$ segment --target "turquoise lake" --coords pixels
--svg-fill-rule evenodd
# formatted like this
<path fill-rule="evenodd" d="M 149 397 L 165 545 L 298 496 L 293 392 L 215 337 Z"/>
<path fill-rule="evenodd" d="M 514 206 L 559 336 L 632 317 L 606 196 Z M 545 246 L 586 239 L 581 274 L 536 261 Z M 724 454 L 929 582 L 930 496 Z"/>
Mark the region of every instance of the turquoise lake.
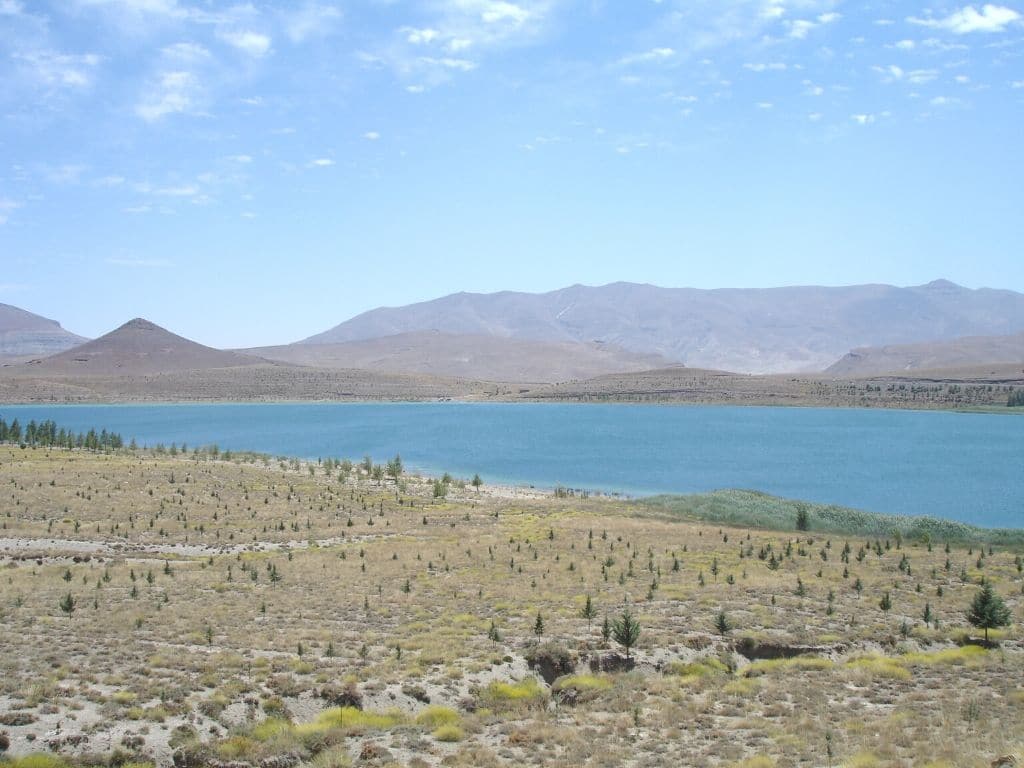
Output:
<path fill-rule="evenodd" d="M 146 445 L 175 442 L 308 458 L 329 457 L 359 459 L 366 454 L 381 462 L 400 452 L 408 468 L 467 477 L 478 472 L 486 482 L 566 487 L 639 495 L 701 492 L 726 488 L 754 489 L 777 495 L 882 512 L 932 515 L 985 526 L 1024 527 L 1024 418 L 987 414 L 844 409 L 527 404 L 251 404 L 84 406 L 0 406 L 0 415 L 9 420 L 51 419 L 76 430 L 107 428 Z"/>

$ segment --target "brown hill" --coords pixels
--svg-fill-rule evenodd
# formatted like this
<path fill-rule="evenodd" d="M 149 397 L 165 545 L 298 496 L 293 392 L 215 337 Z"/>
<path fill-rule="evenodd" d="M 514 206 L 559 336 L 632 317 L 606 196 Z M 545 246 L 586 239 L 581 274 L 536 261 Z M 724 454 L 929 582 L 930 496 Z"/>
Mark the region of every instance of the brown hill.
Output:
<path fill-rule="evenodd" d="M 411 373 L 490 381 L 546 383 L 589 378 L 605 374 L 665 367 L 672 363 L 659 355 L 629 352 L 613 345 L 597 343 L 545 342 L 467 334 L 454 334 L 427 331 L 398 334 L 379 338 L 332 344 L 298 344 L 240 350 L 266 359 L 313 367 L 335 369 L 362 369 L 374 371 Z"/>
<path fill-rule="evenodd" d="M 224 351 L 207 347 L 174 334 L 147 320 L 136 318 L 100 338 L 49 357 L 5 369 L 13 375 L 54 376 L 127 376 L 206 369 L 228 368 L 259 365 L 267 365 L 268 361 L 230 351 Z"/>
<path fill-rule="evenodd" d="M 81 344 L 88 340 L 64 330 L 58 322 L 7 304 L 0 303 L 0 358 L 21 358 L 25 357 L 51 355 Z"/>
<path fill-rule="evenodd" d="M 827 369 L 826 373 L 834 376 L 853 377 L 874 376 L 889 373 L 905 374 L 926 371 L 973 369 L 1002 364 L 1024 363 L 1024 333 L 1005 336 L 970 336 L 949 340 L 877 347 L 865 347 L 854 349 Z"/>

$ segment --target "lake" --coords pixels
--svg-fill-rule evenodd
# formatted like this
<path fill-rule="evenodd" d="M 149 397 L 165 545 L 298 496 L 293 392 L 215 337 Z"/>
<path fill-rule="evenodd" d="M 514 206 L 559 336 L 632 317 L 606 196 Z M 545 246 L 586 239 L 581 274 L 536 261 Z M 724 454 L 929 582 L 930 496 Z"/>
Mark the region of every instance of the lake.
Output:
<path fill-rule="evenodd" d="M 331 457 L 357 460 L 368 454 L 380 463 L 400 452 L 408 469 L 466 477 L 479 473 L 485 482 L 578 488 L 637 495 L 702 492 L 726 488 L 754 489 L 777 495 L 882 512 L 932 515 L 985 526 L 1024 527 L 1024 419 L 1011 416 L 941 412 L 807 408 L 528 404 L 409 403 L 405 404 L 205 404 L 84 406 L 0 406 L 0 414 L 8 420 L 51 419 L 76 430 L 107 428 L 146 445 L 175 442 L 306 458 Z"/>

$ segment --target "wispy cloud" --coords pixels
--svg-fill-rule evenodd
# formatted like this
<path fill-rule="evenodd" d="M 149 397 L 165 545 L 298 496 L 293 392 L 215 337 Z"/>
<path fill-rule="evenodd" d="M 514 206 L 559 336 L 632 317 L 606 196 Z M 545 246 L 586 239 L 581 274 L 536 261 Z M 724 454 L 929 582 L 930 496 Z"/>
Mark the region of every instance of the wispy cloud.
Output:
<path fill-rule="evenodd" d="M 286 35 L 292 43 L 302 43 L 311 38 L 323 36 L 329 34 L 342 17 L 342 11 L 334 6 L 308 2 L 298 8 L 284 13 L 283 25 Z"/>
<path fill-rule="evenodd" d="M 272 42 L 270 36 L 251 30 L 242 30 L 240 31 L 226 31 L 219 34 L 220 38 L 234 48 L 252 57 L 261 58 L 270 52 Z"/>
<path fill-rule="evenodd" d="M 668 47 L 656 47 L 639 53 L 629 54 L 619 59 L 618 64 L 624 66 L 671 60 L 676 55 L 676 51 L 672 48 Z"/>
<path fill-rule="evenodd" d="M 195 95 L 198 89 L 198 81 L 195 75 L 188 71 L 168 71 L 161 74 L 156 82 L 143 99 L 135 108 L 135 113 L 145 121 L 154 122 L 168 115 L 190 112 L 195 104 Z"/>
<path fill-rule="evenodd" d="M 164 268 L 174 266 L 173 262 L 162 258 L 121 258 L 111 257 L 104 259 L 104 263 L 114 266 L 134 268 Z"/>
<path fill-rule="evenodd" d="M 10 213 L 16 209 L 21 207 L 21 204 L 9 198 L 0 198 L 0 226 L 6 224 L 9 219 Z"/>
<path fill-rule="evenodd" d="M 927 27 L 946 30 L 956 34 L 967 34 L 977 32 L 987 33 L 1000 32 L 1012 24 L 1020 22 L 1021 16 L 1018 12 L 1008 7 L 985 3 L 979 11 L 972 4 L 955 11 L 946 17 L 936 18 L 930 16 L 922 17 L 909 17 L 907 22 Z"/>
<path fill-rule="evenodd" d="M 44 50 L 38 50 L 11 54 L 13 58 L 21 64 L 22 69 L 26 72 L 39 84 L 50 87 L 84 88 L 92 85 L 96 68 L 101 58 L 95 54 L 67 54 Z"/>

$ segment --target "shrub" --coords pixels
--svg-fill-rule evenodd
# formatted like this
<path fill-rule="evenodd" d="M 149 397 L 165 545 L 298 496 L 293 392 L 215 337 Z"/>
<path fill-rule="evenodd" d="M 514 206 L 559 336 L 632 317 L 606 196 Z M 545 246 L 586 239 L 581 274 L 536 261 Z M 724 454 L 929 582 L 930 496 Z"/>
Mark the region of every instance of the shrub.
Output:
<path fill-rule="evenodd" d="M 439 705 L 434 705 L 428 707 L 418 714 L 416 718 L 416 723 L 427 728 L 434 729 L 442 726 L 457 725 L 460 720 L 459 714 L 451 708 Z"/>
<path fill-rule="evenodd" d="M 612 687 L 612 681 L 606 677 L 590 674 L 577 674 L 563 677 L 556 680 L 552 688 L 553 691 L 560 691 L 568 689 L 576 689 L 582 691 L 595 691 L 606 690 Z"/>
<path fill-rule="evenodd" d="M 5 768 L 68 768 L 68 765 L 64 759 L 56 755 L 39 753 L 24 756 L 5 763 Z"/>
<path fill-rule="evenodd" d="M 853 670 L 861 670 L 872 676 L 897 680 L 908 680 L 911 676 L 909 671 L 896 659 L 884 656 L 871 655 L 859 657 L 846 662 L 846 667 Z"/>
<path fill-rule="evenodd" d="M 505 710 L 520 707 L 538 705 L 546 699 L 546 693 L 535 678 L 528 677 L 517 683 L 508 683 L 496 681 L 489 684 L 481 693 L 481 701 L 489 708 L 495 710 Z"/>
<path fill-rule="evenodd" d="M 405 722 L 405 716 L 399 711 L 393 710 L 383 713 L 370 712 L 350 707 L 340 707 L 327 710 L 321 713 L 314 722 L 297 726 L 295 731 L 301 735 L 306 735 L 318 733 L 333 729 L 342 729 L 359 731 L 372 730 L 387 730 Z"/>
<path fill-rule="evenodd" d="M 707 657 L 694 662 L 684 662 L 677 660 L 669 663 L 665 670 L 667 674 L 679 676 L 687 680 L 693 680 L 715 674 L 725 673 L 729 671 L 727 666 L 717 658 Z"/>
<path fill-rule="evenodd" d="M 440 726 L 432 734 L 437 741 L 444 742 L 457 742 L 462 740 L 465 735 L 462 729 L 458 725 L 450 724 Z"/>

